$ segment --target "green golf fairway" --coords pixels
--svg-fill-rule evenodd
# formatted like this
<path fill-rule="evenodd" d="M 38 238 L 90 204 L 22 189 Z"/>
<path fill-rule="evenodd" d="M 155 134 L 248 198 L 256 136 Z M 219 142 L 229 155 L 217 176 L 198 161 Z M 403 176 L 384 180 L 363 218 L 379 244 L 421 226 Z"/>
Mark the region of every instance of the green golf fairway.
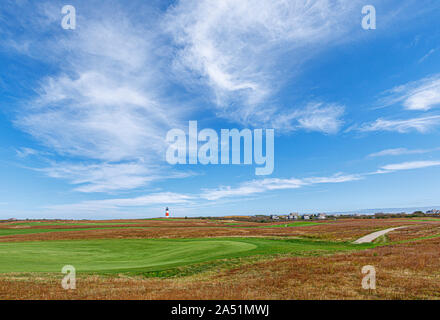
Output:
<path fill-rule="evenodd" d="M 153 271 L 160 270 L 219 259 L 239 257 L 262 254 L 291 253 L 295 254 L 306 253 L 328 253 L 347 250 L 357 250 L 371 247 L 371 245 L 354 245 L 347 243 L 340 243 L 295 239 L 286 240 L 255 238 L 217 238 L 215 239 L 122 239 L 59 241 L 14 242 L 0 243 L 0 273 L 19 272 L 60 272 L 63 265 L 72 265 L 80 272 L 111 273 Z"/>
<path fill-rule="evenodd" d="M 56 241 L 11 243 L 0 243 L 0 272 L 59 272 L 64 265 L 74 265 L 77 271 L 85 271 L 89 272 L 100 271 L 128 271 L 133 268 L 141 268 L 147 270 L 168 266 L 182 265 L 195 262 L 211 260 L 216 258 L 254 249 L 255 245 L 243 242 L 222 240 L 216 241 L 181 241 L 137 239 L 123 239 L 119 240 Z"/>

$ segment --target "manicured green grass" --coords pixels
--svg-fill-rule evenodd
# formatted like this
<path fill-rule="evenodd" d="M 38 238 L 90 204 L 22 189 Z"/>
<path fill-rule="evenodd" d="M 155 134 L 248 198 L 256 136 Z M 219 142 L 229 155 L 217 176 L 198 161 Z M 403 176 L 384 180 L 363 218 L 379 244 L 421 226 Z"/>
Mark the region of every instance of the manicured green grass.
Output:
<path fill-rule="evenodd" d="M 222 259 L 246 257 L 258 255 L 291 254 L 301 255 L 306 254 L 320 254 L 351 250 L 357 250 L 374 247 L 370 245 L 354 245 L 349 243 L 316 241 L 300 239 L 235 238 L 213 238 L 209 239 L 125 239 L 45 241 L 0 243 L 0 273 L 19 272 L 60 272 L 62 267 L 69 264 L 74 266 L 78 272 L 91 273 L 119 273 L 123 272 L 138 273 L 165 270 L 172 268 Z"/>

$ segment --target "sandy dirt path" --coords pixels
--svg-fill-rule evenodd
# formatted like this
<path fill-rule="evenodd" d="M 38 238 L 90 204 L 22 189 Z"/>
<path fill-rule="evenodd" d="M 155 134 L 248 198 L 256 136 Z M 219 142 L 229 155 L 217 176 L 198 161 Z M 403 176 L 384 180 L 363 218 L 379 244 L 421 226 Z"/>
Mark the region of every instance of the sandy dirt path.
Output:
<path fill-rule="evenodd" d="M 359 240 L 354 241 L 355 244 L 368 243 L 372 242 L 373 241 L 377 238 L 390 232 L 398 229 L 405 228 L 405 226 L 401 226 L 403 227 L 396 227 L 383 230 L 372 233 L 358 239 Z"/>

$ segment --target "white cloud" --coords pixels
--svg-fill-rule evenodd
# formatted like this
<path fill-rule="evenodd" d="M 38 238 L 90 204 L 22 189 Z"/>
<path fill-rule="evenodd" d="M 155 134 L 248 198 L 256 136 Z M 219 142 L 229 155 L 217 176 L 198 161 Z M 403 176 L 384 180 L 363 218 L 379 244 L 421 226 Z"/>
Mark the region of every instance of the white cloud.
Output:
<path fill-rule="evenodd" d="M 307 107 L 304 111 L 299 111 L 298 114 L 299 115 L 298 119 L 299 127 L 311 131 L 318 131 L 326 133 L 337 133 L 344 122 L 340 119 L 344 112 L 344 107 L 337 105 L 333 104 L 322 106 L 322 104 L 312 104 Z"/>
<path fill-rule="evenodd" d="M 213 201 L 225 198 L 234 197 L 238 198 L 266 192 L 273 190 L 278 190 L 295 189 L 318 184 L 323 184 L 342 183 L 364 179 L 364 177 L 371 175 L 389 173 L 402 170 L 417 169 L 435 166 L 440 166 L 440 161 L 415 161 L 396 164 L 391 164 L 381 167 L 378 171 L 361 174 L 344 174 L 340 173 L 327 177 L 311 177 L 300 179 L 292 178 L 288 179 L 274 178 L 270 178 L 259 180 L 254 180 L 241 183 L 238 187 L 223 186 L 213 189 L 207 189 L 203 190 L 199 197 L 206 200 Z"/>
<path fill-rule="evenodd" d="M 281 113 L 277 115 L 272 114 L 270 110 L 266 115 L 268 118 L 267 122 L 270 123 L 270 126 L 280 132 L 287 132 L 302 129 L 308 131 L 315 131 L 330 134 L 334 134 L 338 132 L 343 123 L 342 118 L 345 108 L 342 106 L 335 104 L 313 103 L 309 103 L 304 109 L 300 109 L 289 113 Z"/>
<path fill-rule="evenodd" d="M 54 178 L 67 179 L 72 184 L 79 185 L 74 190 L 82 192 L 114 192 L 122 190 L 128 190 L 141 187 L 153 181 L 168 178 L 184 178 L 190 174 L 183 172 L 175 172 L 161 168 L 160 166 L 149 166 L 141 162 L 125 162 L 123 163 L 72 164 L 66 163 L 54 163 L 49 167 L 39 170 Z"/>
<path fill-rule="evenodd" d="M 423 168 L 435 166 L 440 166 L 440 161 L 414 161 L 412 162 L 407 162 L 394 164 L 390 164 L 382 167 L 381 169 L 387 171 L 395 171 L 406 170 Z"/>
<path fill-rule="evenodd" d="M 133 25 L 134 18 L 121 8 L 99 9 L 90 6 L 89 10 L 78 11 L 78 28 L 73 32 L 59 31 L 49 38 L 42 36 L 53 24 L 53 17 L 44 13 L 59 12 L 60 8 L 43 3 L 37 21 L 31 22 L 38 24 L 41 38 L 27 39 L 32 57 L 58 67 L 57 71 L 41 80 L 35 89 L 37 97 L 24 105 L 18 114 L 15 124 L 49 149 L 63 157 L 63 161 L 55 163 L 42 171 L 53 177 L 67 179 L 73 184 L 79 185 L 75 190 L 83 192 L 112 192 L 140 187 L 154 180 L 177 175 L 165 173 L 163 169 L 166 144 L 164 140 L 167 130 L 178 125 L 184 110 L 172 105 L 169 97 L 163 94 L 164 86 L 162 79 L 163 69 L 162 60 L 154 53 L 159 43 L 155 39 L 157 30 L 152 30 L 150 25 L 140 23 Z M 82 164 L 75 165 L 76 160 Z"/>
<path fill-rule="evenodd" d="M 438 50 L 436 49 L 432 49 L 418 61 L 420 62 L 418 63 L 422 63 L 424 61 L 434 53 Z"/>
<path fill-rule="evenodd" d="M 440 148 L 428 149 L 420 149 L 410 150 L 406 148 L 395 148 L 391 149 L 388 149 L 384 150 L 374 153 L 370 154 L 369 157 L 393 156 L 403 155 L 416 154 L 422 154 L 440 150 Z"/>
<path fill-rule="evenodd" d="M 321 50 L 335 43 L 348 39 L 351 31 L 359 29 L 359 13 L 353 11 L 361 1 L 326 0 L 308 1 L 303 0 L 285 1 L 261 0 L 225 1 L 192 0 L 179 2 L 169 10 L 164 23 L 178 47 L 174 64 L 180 80 L 192 86 L 198 83 L 211 89 L 218 114 L 223 117 L 247 124 L 258 125 L 272 123 L 275 118 L 280 117 L 279 123 L 285 122 L 287 118 L 292 117 L 292 111 L 285 113 L 273 103 L 267 103 L 283 84 L 283 82 L 296 76 L 298 72 L 288 74 L 284 71 L 297 69 L 308 59 Z M 315 115 L 316 117 L 302 119 L 302 127 L 326 132 L 335 130 L 336 125 L 328 119 Z"/>
<path fill-rule="evenodd" d="M 102 210 L 108 210 L 121 209 L 129 207 L 150 207 L 156 205 L 160 205 L 164 206 L 172 204 L 190 204 L 193 198 L 192 196 L 169 192 L 165 192 L 161 193 L 155 193 L 143 196 L 132 198 L 119 198 L 115 199 L 93 200 L 84 201 L 79 203 L 73 204 L 58 205 L 48 206 L 47 208 L 51 210 L 71 211 L 80 212 L 94 212 Z"/>
<path fill-rule="evenodd" d="M 439 74 L 396 87 L 386 92 L 386 97 L 382 99 L 381 103 L 385 106 L 401 103 L 405 109 L 412 110 L 419 110 L 426 111 L 436 107 L 440 106 L 440 74 Z"/>
<path fill-rule="evenodd" d="M 363 132 L 380 131 L 395 131 L 401 133 L 406 133 L 414 130 L 423 133 L 433 130 L 436 126 L 440 124 L 440 116 L 428 116 L 424 117 L 414 118 L 402 120 L 388 120 L 379 118 L 374 122 L 365 124 L 356 129 Z"/>
<path fill-rule="evenodd" d="M 316 184 L 333 183 L 339 183 L 353 181 L 362 179 L 361 175 L 347 175 L 337 174 L 330 177 L 313 177 L 301 179 L 292 178 L 288 179 L 271 178 L 260 180 L 254 180 L 242 183 L 239 187 L 233 188 L 229 186 L 225 186 L 214 189 L 208 189 L 203 191 L 201 195 L 201 199 L 216 200 L 227 197 L 231 197 L 248 196 L 254 194 L 261 193 L 273 190 L 294 189 Z"/>
<path fill-rule="evenodd" d="M 38 155 L 40 152 L 32 148 L 22 147 L 23 148 L 16 149 L 16 153 L 19 158 L 25 158 L 29 156 Z"/>
<path fill-rule="evenodd" d="M 150 154 L 154 155 L 164 147 L 165 130 L 168 125 L 165 117 L 166 111 L 157 102 L 153 101 L 140 88 L 142 84 L 133 79 L 123 79 L 109 70 L 94 71 L 80 71 L 78 79 L 71 79 L 63 75 L 59 77 L 46 79 L 39 90 L 40 94 L 39 99 L 33 102 L 32 108 L 18 118 L 17 124 L 47 146 L 61 153 L 76 156 L 83 156 L 95 159 L 115 161 L 131 159 L 135 157 L 144 157 Z"/>
<path fill-rule="evenodd" d="M 334 175 L 330 177 L 317 177 L 305 178 L 304 181 L 305 183 L 310 185 L 313 184 L 334 183 L 340 183 L 359 180 L 362 179 L 362 175 L 356 174 L 344 175 L 339 173 Z"/>
<path fill-rule="evenodd" d="M 399 104 L 407 110 L 418 111 L 428 111 L 436 107 L 440 106 L 440 73 L 436 75 L 424 78 L 420 80 L 408 83 L 394 88 L 385 92 L 383 97 L 378 103 L 383 107 Z M 395 131 L 401 133 L 406 133 L 412 131 L 417 131 L 421 133 L 425 133 L 431 131 L 440 124 L 440 116 L 436 115 L 428 115 L 415 118 L 405 119 L 390 120 L 379 118 L 374 122 L 364 124 L 356 129 L 364 132 L 375 131 Z M 353 130 L 351 127 L 348 131 Z"/>

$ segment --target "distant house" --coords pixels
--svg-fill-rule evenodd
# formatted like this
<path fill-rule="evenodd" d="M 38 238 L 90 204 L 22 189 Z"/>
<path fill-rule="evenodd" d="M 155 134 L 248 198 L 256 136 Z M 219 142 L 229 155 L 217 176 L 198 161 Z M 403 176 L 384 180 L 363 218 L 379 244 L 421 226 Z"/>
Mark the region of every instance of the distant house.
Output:
<path fill-rule="evenodd" d="M 440 210 L 433 209 L 431 210 L 426 211 L 426 214 L 440 214 Z"/>
<path fill-rule="evenodd" d="M 298 220 L 299 218 L 299 214 L 297 213 L 291 213 L 288 215 L 288 219 L 293 220 Z"/>
<path fill-rule="evenodd" d="M 325 220 L 327 217 L 325 213 L 321 213 L 318 215 L 318 219 L 323 220 Z"/>
<path fill-rule="evenodd" d="M 279 216 L 275 215 L 271 215 L 270 218 L 273 220 L 279 220 Z"/>
<path fill-rule="evenodd" d="M 310 220 L 310 216 L 308 215 L 303 215 L 303 219 L 306 220 Z"/>

